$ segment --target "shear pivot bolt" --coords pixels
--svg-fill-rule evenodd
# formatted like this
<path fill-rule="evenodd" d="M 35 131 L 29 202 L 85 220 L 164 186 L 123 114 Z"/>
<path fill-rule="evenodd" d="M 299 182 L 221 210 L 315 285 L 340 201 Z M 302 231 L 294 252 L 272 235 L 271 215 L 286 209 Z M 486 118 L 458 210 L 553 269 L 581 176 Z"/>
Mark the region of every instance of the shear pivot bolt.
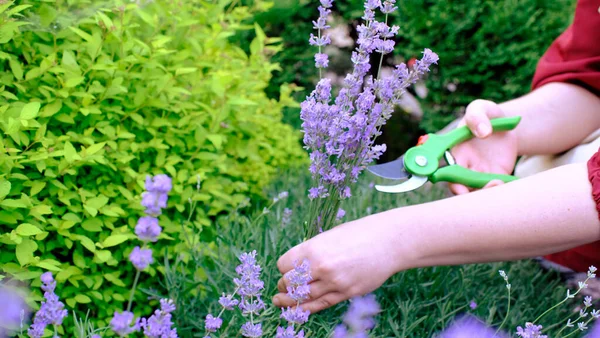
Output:
<path fill-rule="evenodd" d="M 422 167 L 424 167 L 426 166 L 428 162 L 426 158 L 427 157 L 421 156 L 416 156 L 415 159 L 416 164 Z"/>

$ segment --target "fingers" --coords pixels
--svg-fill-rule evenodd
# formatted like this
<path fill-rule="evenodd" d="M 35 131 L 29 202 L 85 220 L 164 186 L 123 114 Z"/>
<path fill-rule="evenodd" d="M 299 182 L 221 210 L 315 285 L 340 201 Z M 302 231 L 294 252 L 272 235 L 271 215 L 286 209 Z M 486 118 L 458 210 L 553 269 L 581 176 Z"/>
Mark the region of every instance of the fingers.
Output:
<path fill-rule="evenodd" d="M 332 291 L 332 288 L 327 285 L 330 285 L 322 281 L 317 281 L 310 284 L 310 291 L 309 298 L 307 301 L 307 303 L 320 298 Z M 296 305 L 296 301 L 291 298 L 287 295 L 287 290 L 284 285 L 283 288 L 279 285 L 282 284 L 280 279 L 280 283 L 278 283 L 278 290 L 281 292 L 274 296 L 272 300 L 275 306 L 280 307 L 292 307 Z M 302 307 L 304 308 L 304 304 Z"/>
<path fill-rule="evenodd" d="M 492 134 L 492 127 L 490 119 L 504 116 L 504 114 L 499 106 L 494 102 L 486 100 L 474 100 L 467 106 L 463 124 L 466 124 L 476 137 L 481 138 L 485 138 Z"/>
<path fill-rule="evenodd" d="M 299 306 L 304 310 L 308 310 L 312 314 L 316 313 L 328 308 L 348 299 L 349 298 L 338 292 L 330 292 L 324 294 L 319 297 L 310 299 Z M 274 304 L 279 308 L 294 307 L 298 304 L 286 295 L 284 294 L 277 294 L 273 299 Z"/>
<path fill-rule="evenodd" d="M 456 195 L 461 195 L 469 193 L 471 191 L 466 186 L 458 184 L 449 184 L 449 188 L 452 193 Z"/>
<path fill-rule="evenodd" d="M 277 264 L 278 269 L 282 275 L 283 275 L 294 268 L 294 262 L 300 261 L 300 258 L 298 252 L 300 251 L 297 245 L 296 247 L 292 248 L 278 259 Z"/>
<path fill-rule="evenodd" d="M 337 292 L 330 292 L 314 300 L 309 301 L 300 305 L 303 310 L 308 310 L 312 314 L 322 311 L 348 299 L 344 294 Z"/>

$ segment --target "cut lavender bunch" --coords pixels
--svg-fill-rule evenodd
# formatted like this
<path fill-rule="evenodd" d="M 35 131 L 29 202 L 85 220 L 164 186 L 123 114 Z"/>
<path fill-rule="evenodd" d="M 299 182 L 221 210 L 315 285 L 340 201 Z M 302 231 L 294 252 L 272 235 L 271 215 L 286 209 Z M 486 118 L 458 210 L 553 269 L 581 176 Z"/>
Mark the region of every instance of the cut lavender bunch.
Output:
<path fill-rule="evenodd" d="M 376 21 L 376 10 L 380 9 L 386 16 L 396 10 L 395 1 L 367 0 L 364 5 L 365 9 L 363 18 L 365 22 L 357 27 L 358 34 L 357 47 L 352 54 L 351 60 L 354 65 L 352 73 L 347 75 L 337 97 L 332 99 L 331 80 L 321 78 L 313 92 L 301 104 L 301 117 L 305 148 L 309 150 L 311 162 L 309 169 L 315 185 L 309 190 L 310 206 L 307 234 L 309 238 L 322 231 L 327 230 L 334 225 L 341 200 L 351 197 L 351 185 L 355 182 L 362 171 L 385 151 L 385 145 L 375 145 L 375 139 L 381 134 L 380 129 L 388 120 L 408 87 L 416 82 L 421 76 L 429 71 L 429 67 L 438 61 L 438 56 L 429 49 L 424 50 L 422 59 L 417 61 L 411 70 L 404 64 L 399 64 L 389 77 L 379 79 L 379 68 L 375 79 L 370 74 L 370 59 L 373 52 L 384 54 L 392 52 L 394 47 L 393 37 L 398 33 L 398 27 L 389 27 L 386 22 Z M 321 15 L 314 26 L 320 30 L 327 27 L 323 15 L 328 14 L 326 5 L 331 5 L 332 1 L 322 1 L 319 10 Z M 316 57 L 318 69 L 324 65 L 325 59 L 321 54 L 321 47 L 325 42 L 311 35 L 310 44 L 320 46 Z"/>

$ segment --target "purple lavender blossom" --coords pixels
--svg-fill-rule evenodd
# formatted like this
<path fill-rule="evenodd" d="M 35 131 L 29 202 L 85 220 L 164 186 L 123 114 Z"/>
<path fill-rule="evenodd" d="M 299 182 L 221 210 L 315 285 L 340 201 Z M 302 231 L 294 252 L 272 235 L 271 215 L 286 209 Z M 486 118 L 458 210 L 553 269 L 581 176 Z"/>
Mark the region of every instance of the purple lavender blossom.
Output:
<path fill-rule="evenodd" d="M 146 216 L 139 219 L 135 228 L 135 232 L 138 237 L 141 241 L 148 242 L 156 242 L 162 230 L 162 229 L 159 225 L 157 218 L 148 216 Z"/>
<path fill-rule="evenodd" d="M 128 311 L 124 311 L 121 313 L 115 312 L 111 321 L 110 324 L 112 331 L 121 337 L 126 336 L 132 333 L 140 330 L 140 318 L 134 318 L 134 314 Z"/>
<path fill-rule="evenodd" d="M 0 300 L 2 300 L 2 306 L 0 306 L 0 337 L 7 337 L 14 332 L 15 332 L 21 323 L 21 316 L 25 317 L 29 317 L 29 308 L 25 302 L 24 298 L 16 289 L 0 284 Z"/>
<path fill-rule="evenodd" d="M 250 322 L 244 323 L 241 328 L 242 336 L 254 338 L 263 336 L 262 335 L 262 329 L 261 324 L 254 324 Z"/>
<path fill-rule="evenodd" d="M 64 318 L 68 315 L 68 311 L 64 308 L 64 304 L 59 301 L 59 297 L 55 293 L 56 283 L 51 272 L 47 272 L 41 275 L 40 279 L 42 283 L 41 289 L 44 291 L 44 297 L 45 301 L 42 302 L 40 308 L 35 315 L 33 325 L 28 330 L 28 334 L 32 337 L 41 337 L 46 326 L 49 325 L 62 325 Z"/>
<path fill-rule="evenodd" d="M 156 192 L 169 193 L 172 188 L 172 182 L 170 177 L 164 174 L 159 174 L 153 177 L 149 176 L 146 177 L 145 185 L 145 189 L 150 192 Z"/>
<path fill-rule="evenodd" d="M 448 328 L 440 335 L 440 338 L 469 338 L 473 337 L 484 338 L 493 338 L 491 337 L 508 338 L 505 334 L 500 333 L 496 334 L 496 332 L 474 317 L 470 316 L 465 316 L 457 320 Z"/>
<path fill-rule="evenodd" d="M 340 220 L 344 217 L 346 213 L 345 210 L 344 210 L 340 208 L 340 210 L 339 208 L 336 216 L 336 220 Z"/>
<path fill-rule="evenodd" d="M 540 325 L 536 325 L 530 322 L 527 322 L 524 330 L 521 326 L 517 327 L 517 330 L 516 335 L 523 338 L 548 338 L 548 336 L 546 335 L 542 335 L 542 326 Z"/>
<path fill-rule="evenodd" d="M 284 227 L 290 224 L 291 223 L 292 211 L 291 209 L 287 208 L 286 207 L 283 211 L 282 221 L 282 227 Z"/>
<path fill-rule="evenodd" d="M 162 213 L 162 209 L 167 207 L 168 194 L 161 192 L 147 192 L 142 193 L 142 200 L 141 205 L 145 207 L 145 213 L 149 215 L 156 216 L 160 215 Z"/>
<path fill-rule="evenodd" d="M 477 307 L 477 303 L 475 301 L 471 301 L 469 305 L 470 308 L 472 309 L 476 309 Z"/>
<path fill-rule="evenodd" d="M 222 322 L 223 322 L 221 318 L 212 316 L 212 314 L 208 314 L 205 320 L 205 328 L 207 332 L 215 332 L 222 326 Z"/>
<path fill-rule="evenodd" d="M 238 258 L 242 264 L 238 265 L 236 268 L 236 272 L 239 277 L 233 280 L 238 289 L 238 293 L 242 297 L 239 303 L 239 307 L 244 314 L 251 314 L 258 315 L 259 311 L 265 308 L 265 305 L 261 298 L 261 292 L 264 288 L 264 282 L 260 280 L 261 267 L 256 263 L 256 251 L 252 251 L 251 253 L 243 253 Z"/>
<path fill-rule="evenodd" d="M 394 6 L 396 1 L 394 0 L 387 0 L 385 1 L 384 1 L 382 6 L 381 7 L 381 12 L 387 14 L 389 14 L 397 10 L 397 8 L 398 7 Z"/>
<path fill-rule="evenodd" d="M 289 326 L 286 328 L 279 327 L 277 328 L 276 337 L 274 338 L 304 338 L 304 332 L 305 331 L 301 330 L 296 334 L 296 333 L 293 326 Z"/>
<path fill-rule="evenodd" d="M 327 68 L 329 60 L 328 59 L 328 55 L 323 53 L 318 53 L 316 54 L 315 55 L 315 64 L 317 68 Z"/>
<path fill-rule="evenodd" d="M 160 302 L 160 309 L 155 310 L 154 314 L 147 319 L 142 319 L 140 325 L 144 331 L 144 335 L 149 338 L 176 338 L 178 337 L 176 329 L 173 327 L 172 316 L 171 312 L 175 311 L 175 306 L 172 300 L 162 299 Z"/>
<path fill-rule="evenodd" d="M 136 246 L 129 255 L 129 259 L 134 266 L 137 270 L 141 271 L 147 268 L 149 264 L 153 263 L 152 250 L 150 249 L 142 249 L 138 246 Z"/>
<path fill-rule="evenodd" d="M 231 295 L 224 296 L 226 295 L 223 292 L 223 296 L 221 296 L 219 300 L 219 304 L 223 306 L 223 308 L 224 308 L 228 310 L 233 310 L 233 307 L 237 306 L 239 303 L 240 302 L 236 299 L 233 299 L 233 296 Z"/>
<path fill-rule="evenodd" d="M 312 281 L 312 277 L 310 273 L 310 265 L 309 261 L 305 259 L 299 266 L 295 261 L 295 268 L 286 274 L 286 278 L 289 280 L 290 284 L 287 288 L 287 292 L 288 296 L 299 303 L 300 303 L 309 298 L 310 289 L 309 282 Z"/>
<path fill-rule="evenodd" d="M 288 307 L 287 309 L 282 309 L 282 313 L 281 318 L 285 319 L 288 323 L 301 325 L 307 322 L 310 315 L 310 311 L 306 310 L 302 310 L 301 306 L 296 306 L 298 307 L 292 308 Z"/>
<path fill-rule="evenodd" d="M 374 295 L 370 294 L 362 297 L 356 297 L 351 300 L 350 306 L 343 318 L 343 322 L 354 332 L 357 333 L 364 332 L 371 329 L 375 326 L 375 320 L 372 318 L 380 312 L 380 307 L 376 300 Z"/>

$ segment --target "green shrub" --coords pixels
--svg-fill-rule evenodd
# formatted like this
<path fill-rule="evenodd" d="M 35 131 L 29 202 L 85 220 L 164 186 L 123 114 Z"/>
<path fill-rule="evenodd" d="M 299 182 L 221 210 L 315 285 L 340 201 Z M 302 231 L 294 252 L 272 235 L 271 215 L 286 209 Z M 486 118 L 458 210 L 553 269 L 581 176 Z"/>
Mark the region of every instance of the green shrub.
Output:
<path fill-rule="evenodd" d="M 300 134 L 281 122 L 283 106 L 294 105 L 290 88 L 282 86 L 279 100 L 268 99 L 264 91 L 276 66 L 268 58 L 278 50 L 277 39 L 267 38 L 259 28 L 244 23 L 263 2 L 257 2 L 255 7 L 229 6 L 230 1 L 202 2 L 193 1 L 103 2 L 78 0 L 50 2 L 22 1 L 23 8 L 11 6 L 11 1 L 0 6 L 0 246 L 0 271 L 22 281 L 36 279 L 45 270 L 55 271 L 57 282 L 64 284 L 59 295 L 71 308 L 90 309 L 90 316 L 106 320 L 116 308 L 121 310 L 127 297 L 133 269 L 127 260 L 135 236 L 132 230 L 142 213 L 140 198 L 146 176 L 159 173 L 170 174 L 174 185 L 169 201 L 172 212 L 159 218 L 165 233 L 154 247 L 156 253 L 167 247 L 176 253 L 181 244 L 181 214 L 188 199 L 193 198 L 201 205 L 191 223 L 206 244 L 215 236 L 209 228 L 215 217 L 226 214 L 248 198 L 259 198 L 263 188 L 279 169 L 303 162 L 305 157 L 298 141 Z M 248 55 L 228 39 L 246 29 L 255 29 L 255 36 Z M 150 289 L 157 283 L 148 278 L 141 286 Z M 146 304 L 135 308 L 147 315 L 151 308 Z M 201 179 L 200 193 L 195 195 L 197 176 Z M 151 277 L 160 272 L 150 268 Z"/>
<path fill-rule="evenodd" d="M 440 56 L 439 63 L 425 82 L 429 91 L 427 97 L 421 100 L 425 114 L 420 124 L 427 132 L 436 131 L 457 116 L 468 103 L 477 98 L 484 98 L 498 101 L 507 100 L 528 92 L 537 62 L 549 45 L 569 24 L 574 12 L 575 0 L 544 1 L 540 0 L 515 1 L 511 0 L 494 1 L 478 0 L 457 2 L 449 1 L 411 0 L 396 2 L 400 10 L 390 17 L 390 23 L 401 27 L 394 56 L 386 59 L 386 64 L 391 65 L 419 56 L 424 46 L 430 48 Z M 312 22 L 318 15 L 315 1 L 302 0 L 298 1 L 281 0 L 268 12 L 257 14 L 255 19 L 269 35 L 275 33 L 283 38 L 285 47 L 283 52 L 274 56 L 273 61 L 282 64 L 282 69 L 271 81 L 270 91 L 276 92 L 280 84 L 293 82 L 306 90 L 298 93 L 297 100 L 303 99 L 314 87 L 318 73 L 314 67 L 313 56 L 316 50 L 308 45 L 308 37 L 312 30 Z M 348 25 L 352 37 L 356 37 L 355 19 L 362 15 L 364 1 L 335 0 L 333 14 L 344 19 L 331 25 Z M 331 67 L 348 67 L 349 56 L 336 56 L 331 58 Z M 390 121 L 384 132 L 391 135 L 391 141 L 398 135 L 407 131 L 393 128 L 395 121 Z M 295 111 L 287 118 L 298 124 Z M 414 141 L 413 137 L 395 140 L 399 142 Z M 449 83 L 457 86 L 455 92 L 448 89 Z M 351 48 L 342 48 L 342 52 L 349 53 Z M 348 69 L 342 69 L 337 73 L 345 74 Z"/>

